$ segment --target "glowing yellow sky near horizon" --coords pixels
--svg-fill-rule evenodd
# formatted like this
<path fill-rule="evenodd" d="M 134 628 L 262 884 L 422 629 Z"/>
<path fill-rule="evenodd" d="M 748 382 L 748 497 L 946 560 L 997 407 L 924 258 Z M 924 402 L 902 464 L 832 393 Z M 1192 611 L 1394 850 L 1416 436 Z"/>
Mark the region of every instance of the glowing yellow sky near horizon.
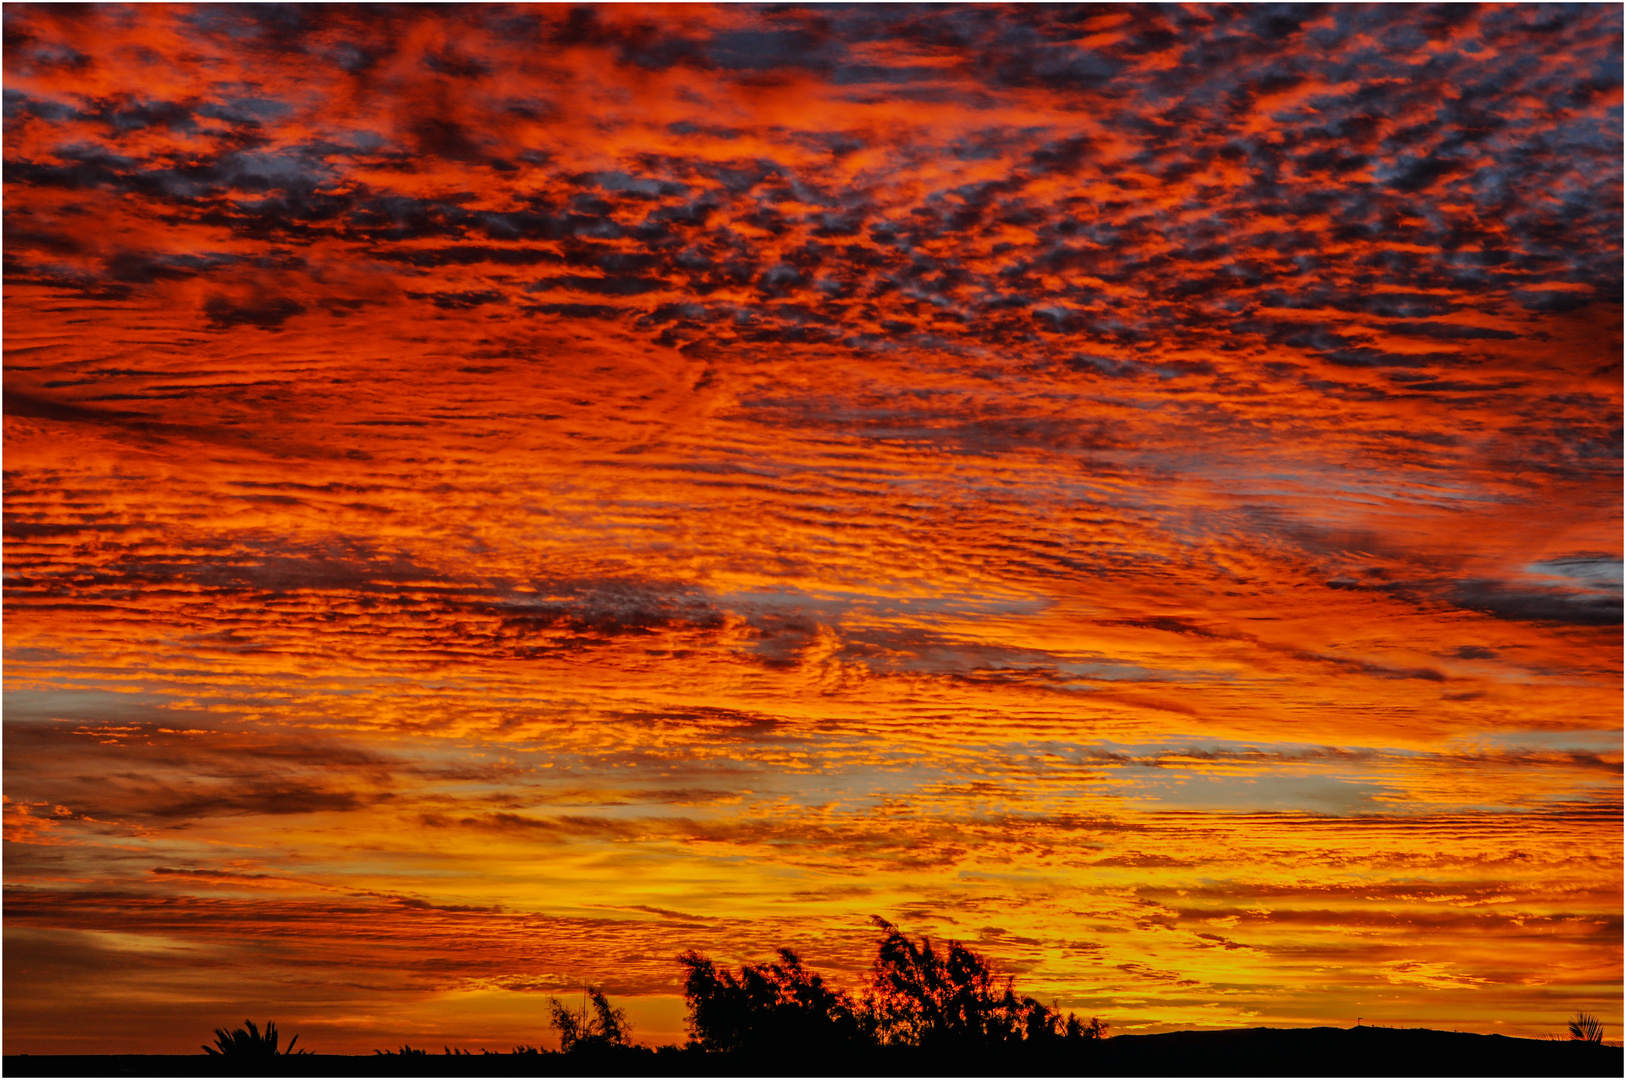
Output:
<path fill-rule="evenodd" d="M 654 1043 L 682 1039 L 678 951 L 744 963 L 788 944 L 843 986 L 858 987 L 874 946 L 869 916 L 972 943 L 1035 995 L 1130 1030 L 1355 1021 L 1547 1036 L 1580 1008 L 1621 1022 L 1620 306 L 1619 205 L 1619 11 L 1522 9 L 1378 17 L 1338 8 L 1289 28 L 1264 12 L 1022 9 L 463 9 L 363 16 L 348 10 L 6 6 L 5 1052 L 191 1052 L 213 1027 L 267 1017 L 317 1051 L 547 1043 L 546 999 L 601 984 Z"/>

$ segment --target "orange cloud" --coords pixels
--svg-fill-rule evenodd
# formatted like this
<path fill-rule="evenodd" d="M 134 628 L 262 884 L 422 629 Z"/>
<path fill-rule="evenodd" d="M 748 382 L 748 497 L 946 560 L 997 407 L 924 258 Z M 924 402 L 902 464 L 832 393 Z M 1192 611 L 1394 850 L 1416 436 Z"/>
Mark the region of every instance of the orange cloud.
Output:
<path fill-rule="evenodd" d="M 1578 1008 L 1618 1019 L 1621 951 L 1619 12 L 1528 8 L 1390 12 L 1127 8 L 1080 18 L 1052 8 L 463 7 L 454 10 L 6 8 L 7 1048 L 78 1047 L 71 1011 L 94 995 L 112 1049 L 182 1051 L 244 1009 L 270 1013 L 318 1050 L 363 1051 L 404 1041 L 501 1046 L 544 1039 L 540 1001 L 590 981 L 629 997 L 649 1038 L 680 1038 L 676 952 L 695 947 L 741 962 L 788 943 L 839 981 L 863 977 L 871 913 L 982 947 L 1039 992 L 1127 1029 L 1370 1020 L 1545 1035 Z"/>

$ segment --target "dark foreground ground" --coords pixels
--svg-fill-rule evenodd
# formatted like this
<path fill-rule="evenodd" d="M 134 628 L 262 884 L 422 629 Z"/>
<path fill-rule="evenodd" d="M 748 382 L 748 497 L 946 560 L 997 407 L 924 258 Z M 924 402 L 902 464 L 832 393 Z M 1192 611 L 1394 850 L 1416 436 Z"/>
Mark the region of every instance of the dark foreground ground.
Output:
<path fill-rule="evenodd" d="M 640 1048 L 583 1053 L 397 1056 L 308 1055 L 251 1063 L 204 1055 L 5 1056 L 5 1077 L 62 1076 L 512 1077 L 593 1076 L 1095 1076 L 1118 1077 L 1204 1076 L 1619 1077 L 1624 1073 L 1622 1048 L 1417 1029 L 1323 1027 L 1307 1029 L 1252 1029 L 1117 1036 L 1058 1053 L 1005 1053 L 993 1058 L 971 1054 L 933 1055 L 901 1048 L 855 1056 L 831 1056 L 793 1050 L 772 1057 L 705 1054 L 689 1050 Z"/>

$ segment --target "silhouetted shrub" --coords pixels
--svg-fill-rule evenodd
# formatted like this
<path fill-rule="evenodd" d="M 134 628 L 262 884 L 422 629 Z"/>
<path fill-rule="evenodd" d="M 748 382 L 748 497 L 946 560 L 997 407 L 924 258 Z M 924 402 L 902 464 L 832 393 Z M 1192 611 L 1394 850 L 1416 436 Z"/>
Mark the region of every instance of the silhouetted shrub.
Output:
<path fill-rule="evenodd" d="M 240 1028 L 229 1032 L 223 1028 L 215 1028 L 216 1048 L 205 1045 L 201 1047 L 209 1054 L 246 1058 L 261 1058 L 278 1056 L 279 1036 L 274 1022 L 269 1022 L 263 1035 L 252 1020 L 245 1020 L 246 1029 Z M 308 1050 L 294 1051 L 297 1034 L 280 1053 L 284 1055 L 296 1055 L 309 1054 Z"/>
<path fill-rule="evenodd" d="M 585 1000 L 580 1013 L 575 1013 L 556 999 L 550 999 L 551 1025 L 560 1032 L 561 1051 L 568 1053 L 579 1048 L 586 1049 L 596 1046 L 625 1046 L 629 1044 L 631 1029 L 624 1010 L 611 1007 L 602 991 L 596 988 L 587 988 L 587 998 L 591 1001 L 594 1015 L 589 1015 Z"/>
<path fill-rule="evenodd" d="M 916 1046 L 936 1050 L 987 1050 L 1018 1043 L 1101 1038 L 1107 1026 L 1096 1018 L 1085 1024 L 1070 1012 L 1066 1018 L 1031 997 L 1016 995 L 1013 975 L 1000 980 L 985 959 L 954 940 L 940 953 L 925 936 L 918 946 L 891 923 L 877 917 L 873 921 L 885 932 L 874 965 L 871 1007 L 875 1013 L 877 1040 L 885 1044 Z"/>
<path fill-rule="evenodd" d="M 798 955 L 789 949 L 780 949 L 780 963 L 742 966 L 738 977 L 726 969 L 719 971 L 710 960 L 692 950 L 677 958 L 687 969 L 685 995 L 691 1011 L 688 1020 L 693 1044 L 707 1051 L 767 1051 L 801 1046 L 829 1050 L 857 1043 L 863 1034 L 851 997 L 826 987 L 821 976 L 804 968 Z"/>
<path fill-rule="evenodd" d="M 1019 1044 L 1032 1048 L 1065 1046 L 1102 1037 L 1107 1025 L 1096 1019 L 1085 1022 L 1014 992 L 1014 977 L 997 977 L 986 960 L 955 941 L 939 952 L 924 936 L 917 945 L 887 920 L 874 919 L 885 935 L 879 943 L 869 988 L 857 998 L 824 985 L 823 977 L 805 968 L 793 950 L 780 949 L 781 963 L 742 966 L 737 976 L 693 950 L 677 958 L 687 969 L 685 986 L 692 1046 L 707 1051 L 759 1053 L 800 1047 L 827 1054 L 883 1046 L 912 1047 L 937 1053 L 989 1052 Z"/>

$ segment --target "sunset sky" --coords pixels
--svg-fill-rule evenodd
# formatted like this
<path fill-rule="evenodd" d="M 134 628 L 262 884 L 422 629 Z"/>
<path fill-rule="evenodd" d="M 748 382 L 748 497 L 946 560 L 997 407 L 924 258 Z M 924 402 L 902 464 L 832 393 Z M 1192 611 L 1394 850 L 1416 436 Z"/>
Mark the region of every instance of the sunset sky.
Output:
<path fill-rule="evenodd" d="M 5 487 L 4 1052 L 196 1052 L 215 1026 L 270 1019 L 317 1052 L 548 1044 L 547 999 L 600 984 L 651 1044 L 683 1039 L 680 951 L 739 964 L 788 944 L 844 988 L 862 984 L 876 937 L 868 916 L 972 945 L 1038 997 L 1130 1031 L 1367 1022 L 1546 1037 L 1584 1008 L 1620 1038 L 1622 978 L 1622 7 L 1475 7 L 5 6 L 4 12 Z"/>

